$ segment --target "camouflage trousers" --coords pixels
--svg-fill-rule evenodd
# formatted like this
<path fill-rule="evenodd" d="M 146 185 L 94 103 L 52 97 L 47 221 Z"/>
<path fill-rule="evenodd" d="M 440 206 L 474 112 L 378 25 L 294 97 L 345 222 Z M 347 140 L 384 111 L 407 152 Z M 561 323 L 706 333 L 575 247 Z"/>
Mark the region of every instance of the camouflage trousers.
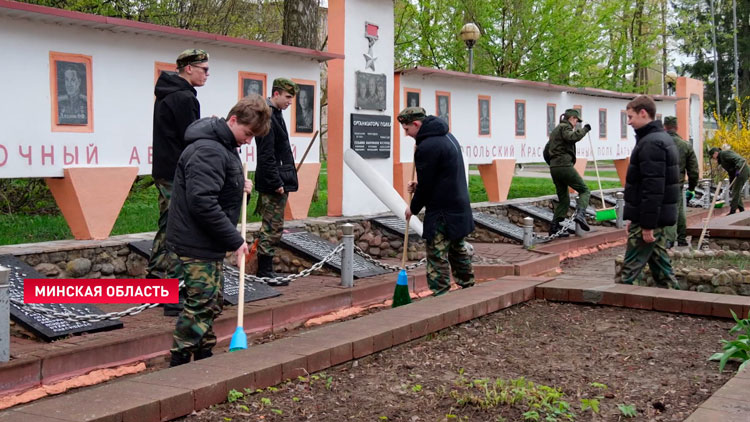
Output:
<path fill-rule="evenodd" d="M 260 192 L 257 207 L 255 213 L 261 215 L 262 222 L 259 234 L 258 253 L 261 255 L 274 256 L 276 247 L 279 243 L 282 235 L 284 223 L 284 213 L 289 194 L 265 193 Z"/>
<path fill-rule="evenodd" d="M 555 221 L 561 221 L 566 218 L 570 206 L 569 187 L 579 193 L 576 209 L 585 209 L 589 206 L 590 190 L 583 180 L 581 176 L 573 166 L 567 166 L 565 167 L 551 167 L 550 171 L 553 182 L 555 186 L 558 198 L 558 202 L 554 211 L 554 217 Z"/>
<path fill-rule="evenodd" d="M 429 288 L 433 291 L 433 295 L 438 296 L 450 291 L 450 273 L 452 272 L 454 279 L 459 286 L 466 288 L 473 286 L 475 282 L 471 259 L 463 237 L 457 240 L 451 240 L 446 237 L 445 221 L 438 221 L 435 235 L 432 240 L 426 242 L 426 276 Z"/>
<path fill-rule="evenodd" d="M 741 206 L 743 206 L 742 195 L 742 190 L 744 185 L 748 180 L 750 173 L 750 169 L 748 166 L 744 166 L 744 167 L 738 176 L 736 176 L 731 187 L 730 192 L 730 205 L 731 209 L 737 209 Z"/>
<path fill-rule="evenodd" d="M 680 242 L 686 242 L 686 215 L 684 205 L 685 198 L 684 193 L 684 188 L 681 188 L 680 193 L 680 199 L 678 205 L 677 221 L 675 225 L 666 227 L 664 229 L 667 242 L 675 243 Z"/>
<path fill-rule="evenodd" d="M 213 331 L 213 324 L 216 317 L 223 311 L 223 261 L 207 261 L 199 259 L 182 257 L 170 252 L 170 257 L 173 261 L 168 274 L 169 278 L 176 278 L 185 283 L 185 293 L 184 308 L 178 317 L 173 335 L 173 343 L 171 351 L 180 354 L 194 353 L 198 351 L 210 351 L 216 344 L 216 336 Z"/>
<path fill-rule="evenodd" d="M 147 268 L 147 273 L 146 278 L 165 278 L 169 266 L 168 259 L 168 252 L 166 249 L 166 235 L 168 216 L 168 212 L 172 191 L 172 182 L 164 179 L 156 179 L 154 182 L 159 194 L 158 201 L 159 214 L 158 225 L 158 229 L 153 242 L 152 249 Z"/>
<path fill-rule="evenodd" d="M 646 264 L 648 264 L 654 281 L 659 286 L 680 289 L 673 272 L 670 259 L 666 249 L 666 237 L 663 228 L 654 229 L 653 234 L 656 240 L 651 243 L 646 243 L 642 237 L 642 229 L 639 224 L 631 223 L 628 229 L 628 240 L 622 270 L 622 283 L 639 285 L 641 273 Z"/>

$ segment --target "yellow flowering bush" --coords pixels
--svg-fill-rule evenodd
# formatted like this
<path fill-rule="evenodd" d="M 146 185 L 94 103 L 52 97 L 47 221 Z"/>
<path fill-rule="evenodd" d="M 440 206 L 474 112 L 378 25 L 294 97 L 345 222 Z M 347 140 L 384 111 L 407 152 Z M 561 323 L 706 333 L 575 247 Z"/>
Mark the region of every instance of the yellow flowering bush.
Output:
<path fill-rule="evenodd" d="M 714 117 L 717 122 L 717 128 L 712 137 L 706 139 L 706 150 L 714 147 L 718 147 L 724 149 L 730 149 L 747 159 L 750 158 L 750 129 L 747 123 L 738 129 L 735 112 L 724 116 L 719 116 L 714 112 Z M 750 113 L 743 110 L 742 104 L 750 101 L 750 97 L 745 97 L 744 99 L 736 98 L 736 105 L 741 111 L 740 117 L 742 122 L 748 122 L 750 117 Z M 715 167 L 715 161 L 708 165 L 704 166 L 704 172 L 708 173 L 712 164 Z M 718 174 L 714 174 L 713 178 L 719 179 Z M 710 157 L 705 158 L 710 159 Z"/>

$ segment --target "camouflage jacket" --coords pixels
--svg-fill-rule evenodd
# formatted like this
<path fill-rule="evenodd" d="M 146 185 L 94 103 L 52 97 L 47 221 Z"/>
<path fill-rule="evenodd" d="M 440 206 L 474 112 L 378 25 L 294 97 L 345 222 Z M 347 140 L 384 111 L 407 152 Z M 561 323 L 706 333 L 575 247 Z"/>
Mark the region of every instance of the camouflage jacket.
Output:
<path fill-rule="evenodd" d="M 699 177 L 699 170 L 697 158 L 690 144 L 682 139 L 675 131 L 668 131 L 674 141 L 678 151 L 679 157 L 679 174 L 682 182 L 684 182 L 684 177 L 687 170 L 688 184 L 688 190 L 693 191 L 697 185 Z"/>
<path fill-rule="evenodd" d="M 561 167 L 574 165 L 576 161 L 576 149 L 575 144 L 583 138 L 587 133 L 586 129 L 582 128 L 576 129 L 567 121 L 563 121 L 550 133 L 549 142 L 550 167 Z"/>

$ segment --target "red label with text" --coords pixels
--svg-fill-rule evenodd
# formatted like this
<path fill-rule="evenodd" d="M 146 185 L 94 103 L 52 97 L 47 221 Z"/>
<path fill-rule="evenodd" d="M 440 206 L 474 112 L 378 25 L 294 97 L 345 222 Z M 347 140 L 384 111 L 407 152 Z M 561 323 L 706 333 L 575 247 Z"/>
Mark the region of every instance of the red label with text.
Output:
<path fill-rule="evenodd" d="M 24 279 L 24 303 L 178 303 L 179 299 L 178 293 L 179 283 L 178 279 Z"/>

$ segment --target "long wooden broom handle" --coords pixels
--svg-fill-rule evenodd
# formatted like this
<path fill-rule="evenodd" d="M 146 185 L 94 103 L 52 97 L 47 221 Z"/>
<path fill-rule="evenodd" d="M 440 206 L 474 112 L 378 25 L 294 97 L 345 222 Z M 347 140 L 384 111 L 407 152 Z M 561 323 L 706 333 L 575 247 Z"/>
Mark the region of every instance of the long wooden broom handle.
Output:
<path fill-rule="evenodd" d="M 594 153 L 594 146 L 590 136 L 590 132 L 588 132 L 587 135 L 590 143 L 592 158 L 594 162 L 595 169 L 599 188 L 601 197 L 602 205 L 602 209 L 606 208 L 606 206 L 604 200 L 604 196 L 602 187 L 601 180 L 599 175 L 598 166 Z"/>
<path fill-rule="evenodd" d="M 716 188 L 716 195 L 715 193 L 710 207 L 709 212 L 700 235 L 699 240 L 696 247 L 699 250 L 703 241 L 706 231 L 713 213 L 714 207 L 719 195 L 718 194 L 722 184 L 722 181 L 719 181 Z M 709 191 L 707 194 L 710 194 L 710 188 Z"/>
<path fill-rule="evenodd" d="M 245 275 L 245 266 L 246 256 L 237 256 L 239 266 L 238 299 L 237 324 L 238 327 L 243 326 L 244 308 L 244 299 L 245 287 L 244 283 Z M 247 193 L 244 189 L 244 182 L 243 184 L 243 191 L 241 209 L 241 235 L 244 243 L 246 240 L 246 225 Z M 247 180 L 247 163 L 243 163 L 243 179 Z"/>
<path fill-rule="evenodd" d="M 316 130 L 301 159 L 299 163 L 297 164 L 296 169 L 297 173 L 299 171 L 301 167 L 304 162 L 306 157 L 308 154 L 318 135 L 319 131 Z"/>

